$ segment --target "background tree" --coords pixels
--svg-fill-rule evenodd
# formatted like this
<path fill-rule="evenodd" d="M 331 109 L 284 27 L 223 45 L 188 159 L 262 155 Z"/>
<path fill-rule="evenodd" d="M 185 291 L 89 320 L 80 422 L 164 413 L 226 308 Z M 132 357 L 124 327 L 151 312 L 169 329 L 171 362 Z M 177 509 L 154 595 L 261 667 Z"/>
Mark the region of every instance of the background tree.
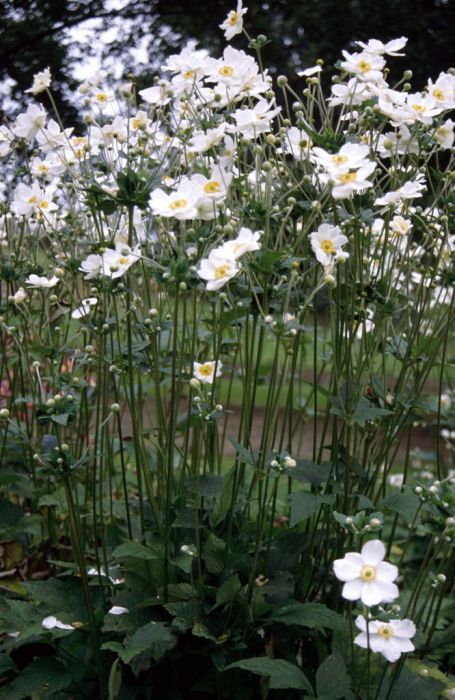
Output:
<path fill-rule="evenodd" d="M 218 26 L 236 3 L 224 0 L 55 0 L 3 0 L 0 4 L 0 23 L 6 29 L 0 36 L 0 79 L 7 79 L 16 99 L 31 84 L 33 75 L 47 66 L 51 68 L 58 105 L 65 115 L 76 117 L 71 102 L 73 66 L 81 57 L 97 54 L 109 58 L 109 65 L 125 76 L 131 71 L 140 76 L 140 83 L 148 83 L 165 55 L 176 51 L 191 37 L 218 54 L 226 44 Z M 454 63 L 453 45 L 451 31 L 455 23 L 455 0 L 306 0 L 300 3 L 289 0 L 247 0 L 246 26 L 251 35 L 266 34 L 270 41 L 265 50 L 266 63 L 273 72 L 293 76 L 297 70 L 313 64 L 321 56 L 329 66 L 339 59 L 342 49 L 352 47 L 352 41 L 373 38 L 385 40 L 402 35 L 409 37 L 406 66 L 395 61 L 396 69 L 411 67 L 414 73 L 413 89 L 421 88 L 428 77 L 435 77 Z M 244 47 L 244 39 L 237 36 L 232 44 Z M 296 88 L 303 88 L 296 78 Z"/>

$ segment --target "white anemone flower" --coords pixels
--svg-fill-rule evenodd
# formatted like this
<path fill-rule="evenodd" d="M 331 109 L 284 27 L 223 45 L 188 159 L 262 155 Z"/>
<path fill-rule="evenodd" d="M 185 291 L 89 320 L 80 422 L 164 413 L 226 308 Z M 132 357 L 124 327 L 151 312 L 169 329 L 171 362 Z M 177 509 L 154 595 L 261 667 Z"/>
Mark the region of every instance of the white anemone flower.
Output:
<path fill-rule="evenodd" d="M 180 183 L 179 188 L 167 195 L 162 189 L 158 188 L 151 193 L 150 204 L 152 211 L 155 215 L 166 217 L 173 217 L 179 220 L 189 220 L 197 218 L 197 212 L 196 203 L 200 195 L 200 191 L 187 179 Z"/>
<path fill-rule="evenodd" d="M 352 169 L 359 169 L 369 163 L 368 157 L 370 149 L 368 145 L 352 143 L 345 143 L 337 153 L 330 153 L 321 148 L 315 147 L 312 152 L 314 160 L 317 161 L 329 174 L 345 173 Z"/>
<path fill-rule="evenodd" d="M 226 242 L 222 245 L 220 250 L 237 259 L 248 252 L 253 252 L 259 250 L 261 246 L 260 242 L 261 232 L 253 232 L 250 228 L 243 227 L 239 230 L 237 238 Z"/>
<path fill-rule="evenodd" d="M 216 291 L 222 287 L 240 271 L 240 267 L 233 256 L 228 256 L 221 247 L 212 251 L 207 258 L 201 260 L 197 275 L 208 282 L 206 286 L 208 291 Z"/>
<path fill-rule="evenodd" d="M 346 51 L 342 51 L 345 60 L 341 62 L 341 66 L 347 73 L 355 75 L 360 81 L 374 82 L 381 81 L 383 77 L 382 70 L 385 65 L 385 59 L 380 55 L 375 55 L 368 52 L 361 52 L 350 54 Z"/>
<path fill-rule="evenodd" d="M 35 274 L 31 274 L 25 281 L 27 285 L 34 288 L 47 289 L 52 288 L 58 284 L 59 278 L 55 276 L 49 279 L 43 276 L 39 276 Z"/>
<path fill-rule="evenodd" d="M 433 135 L 433 140 L 437 143 L 443 148 L 451 148 L 454 143 L 454 129 L 455 123 L 450 119 L 448 119 L 440 126 L 436 129 Z"/>
<path fill-rule="evenodd" d="M 398 575 L 398 568 L 394 565 L 383 561 L 386 551 L 383 543 L 378 539 L 367 542 L 363 547 L 360 553 L 350 552 L 342 559 L 335 560 L 333 564 L 336 577 L 343 582 L 342 596 L 348 600 L 361 600 L 364 605 L 369 606 L 377 605 L 384 602 L 390 602 L 397 598 L 399 593 L 398 588 L 394 582 Z"/>
<path fill-rule="evenodd" d="M 410 640 L 416 634 L 416 628 L 414 624 L 410 619 L 396 620 L 391 620 L 386 623 L 376 620 L 371 620 L 367 621 L 364 616 L 359 615 L 355 621 L 356 626 L 361 632 L 354 640 L 355 644 L 363 648 L 370 648 L 373 653 L 381 653 L 388 661 L 393 663 L 399 659 L 402 653 L 413 651 L 415 647 Z"/>
<path fill-rule="evenodd" d="M 332 196 L 335 199 L 344 199 L 357 192 L 361 192 L 373 186 L 373 183 L 367 178 L 372 174 L 375 169 L 376 165 L 373 161 L 366 161 L 368 162 L 357 170 L 352 170 L 349 172 L 344 172 L 332 173 L 331 175 L 323 174 L 320 180 L 333 183 Z"/>
<path fill-rule="evenodd" d="M 221 29 L 225 32 L 225 36 L 226 40 L 230 41 L 234 36 L 241 33 L 243 28 L 243 15 L 247 12 L 247 8 L 242 8 L 242 0 L 238 0 L 237 9 L 229 12 L 227 17 L 223 23 L 219 25 Z"/>
<path fill-rule="evenodd" d="M 403 200 L 408 200 L 421 197 L 426 187 L 423 176 L 418 175 L 415 181 L 407 181 L 397 190 L 387 193 L 382 197 L 376 199 L 374 204 L 378 206 L 384 206 L 401 202 Z"/>
<path fill-rule="evenodd" d="M 71 317 L 76 320 L 80 319 L 86 316 L 90 313 L 91 308 L 96 305 L 98 301 L 96 297 L 90 297 L 82 300 L 81 305 L 72 312 Z"/>
<path fill-rule="evenodd" d="M 112 279 L 116 279 L 124 275 L 130 267 L 140 259 L 141 255 L 140 250 L 140 246 L 137 246 L 133 249 L 123 243 L 120 242 L 116 244 L 115 250 L 108 248 L 104 251 L 102 258 L 102 274 L 111 277 Z"/>
<path fill-rule="evenodd" d="M 45 124 L 47 116 L 46 112 L 41 105 L 30 104 L 26 111 L 18 115 L 12 127 L 12 131 L 17 136 L 29 140 L 33 138 L 39 130 L 43 128 Z"/>
<path fill-rule="evenodd" d="M 33 94 L 31 95 L 36 95 L 40 93 L 50 86 L 51 82 L 51 75 L 49 67 L 34 75 L 33 79 L 33 83 L 31 87 L 24 92 Z"/>
<path fill-rule="evenodd" d="M 102 259 L 101 255 L 97 254 L 91 254 L 80 264 L 79 270 L 85 273 L 84 279 L 86 280 L 95 278 L 99 275 L 102 268 Z"/>
<path fill-rule="evenodd" d="M 66 624 L 61 621 L 55 616 L 51 615 L 46 617 L 42 620 L 42 627 L 48 630 L 55 629 L 70 630 L 72 631 L 76 628 L 72 625 Z"/>
<path fill-rule="evenodd" d="M 341 249 L 348 241 L 347 237 L 342 233 L 340 227 L 325 223 L 318 226 L 318 231 L 310 234 L 310 242 L 317 259 L 324 267 L 331 265 L 334 259 L 346 259 L 350 255 Z"/>
<path fill-rule="evenodd" d="M 391 56 L 402 56 L 405 54 L 398 53 L 406 44 L 408 40 L 405 36 L 400 38 L 394 39 L 384 44 L 382 41 L 375 39 L 370 39 L 367 44 L 361 41 L 354 42 L 359 46 L 369 53 L 371 54 L 378 55 L 387 54 Z"/>
<path fill-rule="evenodd" d="M 207 361 L 204 363 L 193 362 L 193 377 L 200 381 L 201 383 L 212 384 L 215 377 L 220 377 L 222 373 L 222 363 L 218 361 Z"/>

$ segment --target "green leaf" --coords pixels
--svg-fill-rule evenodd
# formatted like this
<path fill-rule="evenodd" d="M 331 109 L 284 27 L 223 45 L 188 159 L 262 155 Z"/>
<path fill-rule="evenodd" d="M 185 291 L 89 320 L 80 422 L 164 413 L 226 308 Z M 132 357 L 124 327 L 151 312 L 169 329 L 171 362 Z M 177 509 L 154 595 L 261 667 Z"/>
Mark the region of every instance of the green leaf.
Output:
<path fill-rule="evenodd" d="M 271 689 L 293 689 L 304 690 L 308 692 L 313 693 L 312 687 L 308 680 L 299 667 L 287 661 L 280 659 L 274 659 L 266 657 L 244 659 L 229 665 L 223 670 L 241 669 L 258 675 L 270 677 L 269 685 Z"/>
<path fill-rule="evenodd" d="M 238 574 L 237 573 L 233 575 L 222 584 L 217 591 L 216 596 L 216 604 L 226 604 L 231 602 L 239 592 L 242 587 Z"/>
<path fill-rule="evenodd" d="M 212 525 L 215 526 L 224 520 L 232 505 L 232 494 L 234 478 L 234 469 L 231 469 L 225 477 L 221 491 L 217 495 L 212 515 Z"/>
<path fill-rule="evenodd" d="M 331 471 L 330 464 L 317 464 L 309 460 L 297 460 L 297 464 L 295 468 L 289 469 L 285 474 L 291 478 L 304 483 L 309 483 L 315 486 L 319 486 L 328 480 Z"/>
<path fill-rule="evenodd" d="M 240 444 L 234 439 L 232 437 L 228 437 L 229 440 L 233 447 L 234 447 L 239 458 L 239 462 L 242 463 L 248 464 L 252 466 L 256 466 L 256 461 L 252 452 L 248 449 Z"/>
<path fill-rule="evenodd" d="M 14 681 L 7 688 L 3 697 L 8 700 L 20 700 L 33 696 L 39 698 L 49 698 L 54 693 L 68 687 L 72 681 L 72 676 L 65 666 L 56 660 L 47 657 L 37 659 L 28 665 Z"/>
<path fill-rule="evenodd" d="M 159 558 L 159 554 L 158 552 L 138 543 L 130 541 L 131 542 L 124 542 L 115 549 L 112 555 L 113 557 L 122 561 L 128 558 L 132 558 L 144 560 L 153 560 Z"/>
<path fill-rule="evenodd" d="M 177 639 L 170 630 L 164 623 L 152 621 L 141 627 L 125 642 L 123 650 L 118 654 L 124 663 L 130 663 L 134 657 L 143 652 L 149 652 L 152 657 L 158 659 L 164 655 L 165 651 L 171 649 L 176 643 Z"/>
<path fill-rule="evenodd" d="M 287 625 L 294 625 L 312 628 L 319 628 L 323 627 L 331 629 L 345 629 L 345 621 L 342 616 L 324 605 L 319 603 L 306 603 L 294 602 L 285 605 L 273 611 L 270 619 L 274 622 L 278 622 Z"/>
<path fill-rule="evenodd" d="M 204 545 L 202 554 L 208 570 L 210 573 L 219 574 L 223 569 L 224 560 L 225 542 L 212 533 L 209 533 L 208 537 Z"/>
<path fill-rule="evenodd" d="M 381 686 L 381 691 L 379 695 L 379 700 L 410 700 L 434 700 L 441 697 L 441 693 L 444 689 L 444 684 L 437 680 L 430 677 L 422 678 L 418 675 L 411 672 L 405 667 L 402 671 L 398 679 L 393 675 L 385 680 Z"/>
<path fill-rule="evenodd" d="M 194 599 L 198 597 L 196 592 L 192 585 L 188 583 L 181 583 L 177 584 L 168 584 L 168 593 L 171 598 L 175 598 L 179 600 L 189 600 Z"/>
<path fill-rule="evenodd" d="M 351 682 L 346 670 L 344 661 L 340 654 L 336 653 L 326 658 L 316 673 L 316 683 L 318 696 L 326 696 L 331 699 L 338 700 L 344 698 L 350 691 Z"/>
<path fill-rule="evenodd" d="M 72 415 L 68 413 L 64 413 L 60 414 L 54 414 L 50 416 L 52 422 L 53 422 L 59 425 L 66 426 L 67 426 L 71 419 L 72 419 Z"/>
<path fill-rule="evenodd" d="M 291 510 L 290 526 L 291 528 L 295 525 L 307 519 L 316 513 L 322 504 L 333 504 L 335 501 L 335 495 L 331 494 L 325 495 L 315 494 L 303 491 L 291 494 L 290 498 Z"/>
<path fill-rule="evenodd" d="M 393 411 L 377 407 L 371 404 L 372 403 L 363 397 L 359 401 L 352 417 L 352 422 L 364 428 L 366 421 L 374 421 L 381 417 L 386 417 L 392 415 Z"/>
<path fill-rule="evenodd" d="M 420 504 L 420 498 L 413 492 L 412 488 L 405 485 L 403 491 L 397 491 L 388 495 L 382 502 L 382 506 L 399 514 L 409 523 L 413 521 L 418 508 Z"/>

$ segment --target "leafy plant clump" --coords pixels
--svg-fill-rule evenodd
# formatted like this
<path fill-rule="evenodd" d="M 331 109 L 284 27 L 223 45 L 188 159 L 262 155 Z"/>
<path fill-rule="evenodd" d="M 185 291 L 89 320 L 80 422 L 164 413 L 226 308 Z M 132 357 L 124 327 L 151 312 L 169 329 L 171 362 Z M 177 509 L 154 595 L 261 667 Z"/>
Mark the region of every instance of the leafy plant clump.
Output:
<path fill-rule="evenodd" d="M 1 298 L 0 471 L 0 698 L 79 698 L 260 699 L 377 700 L 455 697 L 453 576 L 455 521 L 453 284 L 454 280 L 453 163 L 455 76 L 451 71 L 432 78 L 421 92 L 412 91 L 410 70 L 396 86 L 387 83 L 389 57 L 401 56 L 407 39 L 372 40 L 343 55 L 327 92 L 322 61 L 304 71 L 308 88 L 298 95 L 284 75 L 273 82 L 261 60 L 266 37 L 250 38 L 242 26 L 246 10 L 240 3 L 221 26 L 228 42 L 244 33 L 250 52 L 228 46 L 218 59 L 191 44 L 169 58 L 153 85 L 137 94 L 134 81 L 114 86 L 98 75 L 79 86 L 84 131 L 63 125 L 54 109 L 50 70 L 35 75 L 29 107 L 0 128 L 0 147 L 4 176 L 0 257 Z"/>

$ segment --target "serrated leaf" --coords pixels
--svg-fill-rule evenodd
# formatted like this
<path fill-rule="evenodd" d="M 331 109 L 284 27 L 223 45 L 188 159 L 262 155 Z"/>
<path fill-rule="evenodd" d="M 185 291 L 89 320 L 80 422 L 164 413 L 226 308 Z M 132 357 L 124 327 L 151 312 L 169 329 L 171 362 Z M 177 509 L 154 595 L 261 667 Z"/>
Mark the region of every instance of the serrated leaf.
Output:
<path fill-rule="evenodd" d="M 290 498 L 291 510 L 290 525 L 291 529 L 295 525 L 307 519 L 316 513 L 323 504 L 333 504 L 335 501 L 335 495 L 331 494 L 325 495 L 315 494 L 303 491 L 291 494 Z"/>
<path fill-rule="evenodd" d="M 72 681 L 72 675 L 65 666 L 56 660 L 47 657 L 37 659 L 28 665 L 12 683 L 7 688 L 4 697 L 10 700 L 21 700 L 32 697 L 49 698 L 54 693 L 68 687 Z"/>
<path fill-rule="evenodd" d="M 324 696 L 338 700 L 344 698 L 350 691 L 351 685 L 351 681 L 346 671 L 346 667 L 343 659 L 340 654 L 336 653 L 326 658 L 317 671 L 316 676 L 316 683 L 318 696 Z"/>
<path fill-rule="evenodd" d="M 219 574 L 223 569 L 225 545 L 225 542 L 212 533 L 209 533 L 208 537 L 203 547 L 202 557 L 209 572 L 215 574 Z"/>
<path fill-rule="evenodd" d="M 124 542 L 115 549 L 112 555 L 112 557 L 121 561 L 128 558 L 132 558 L 144 560 L 151 560 L 159 558 L 159 555 L 157 551 L 136 542 L 131 541 L 129 542 Z"/>
<path fill-rule="evenodd" d="M 269 683 L 271 689 L 293 689 L 304 690 L 313 694 L 312 686 L 299 667 L 287 661 L 280 659 L 274 659 L 267 657 L 256 657 L 242 660 L 229 665 L 223 671 L 238 669 L 245 670 L 257 675 L 268 676 L 270 680 Z"/>
<path fill-rule="evenodd" d="M 319 603 L 306 603 L 294 602 L 283 606 L 273 611 L 270 620 L 276 622 L 288 625 L 294 625 L 312 628 L 345 629 L 345 622 L 342 616 L 324 605 Z"/>
<path fill-rule="evenodd" d="M 218 589 L 216 595 L 216 604 L 224 604 L 231 603 L 242 588 L 242 585 L 239 578 L 239 575 L 236 573 L 224 582 Z"/>
<path fill-rule="evenodd" d="M 397 491 L 388 495 L 382 502 L 382 506 L 403 516 L 407 523 L 412 522 L 420 504 L 420 499 L 413 491 L 411 487 L 405 486 L 403 491 Z"/>

